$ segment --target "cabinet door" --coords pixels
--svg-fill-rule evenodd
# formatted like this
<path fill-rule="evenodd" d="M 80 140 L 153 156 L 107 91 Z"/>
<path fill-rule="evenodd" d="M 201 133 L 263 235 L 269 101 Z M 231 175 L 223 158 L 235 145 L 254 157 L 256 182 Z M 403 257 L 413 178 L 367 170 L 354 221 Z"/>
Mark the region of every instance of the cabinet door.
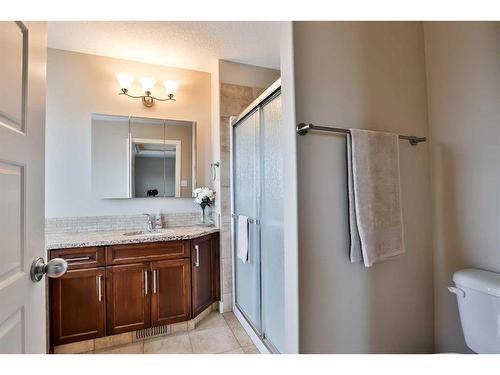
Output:
<path fill-rule="evenodd" d="M 219 293 L 220 288 L 219 261 L 218 234 L 213 234 L 192 240 L 192 288 L 192 296 L 193 318 L 220 298 Z"/>
<path fill-rule="evenodd" d="M 121 265 L 106 268 L 107 308 L 107 330 L 108 334 L 116 334 L 146 328 L 150 326 L 149 295 L 150 297 L 148 264 L 140 263 L 139 264 Z"/>
<path fill-rule="evenodd" d="M 151 263 L 152 275 L 152 297 L 151 301 L 152 315 L 152 326 L 158 326 L 188 320 L 191 318 L 191 286 L 190 263 L 190 259 L 182 259 L 178 260 L 160 261 Z"/>
<path fill-rule="evenodd" d="M 95 269 L 75 270 L 71 270 L 59 278 L 53 279 L 49 279 L 49 283 L 51 304 L 51 345 L 59 345 L 77 341 L 101 337 L 105 335 L 105 272 L 104 268 L 93 268 Z"/>

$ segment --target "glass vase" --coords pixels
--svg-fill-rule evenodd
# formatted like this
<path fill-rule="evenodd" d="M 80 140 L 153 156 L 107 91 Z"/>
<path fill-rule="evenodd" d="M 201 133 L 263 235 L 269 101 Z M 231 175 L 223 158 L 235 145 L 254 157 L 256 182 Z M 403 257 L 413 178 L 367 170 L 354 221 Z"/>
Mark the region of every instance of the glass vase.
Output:
<path fill-rule="evenodd" d="M 209 226 L 213 225 L 213 223 L 210 217 L 210 210 L 209 206 L 204 206 L 206 207 L 201 207 L 202 209 L 200 216 L 200 220 L 198 223 L 198 225 L 203 226 Z"/>

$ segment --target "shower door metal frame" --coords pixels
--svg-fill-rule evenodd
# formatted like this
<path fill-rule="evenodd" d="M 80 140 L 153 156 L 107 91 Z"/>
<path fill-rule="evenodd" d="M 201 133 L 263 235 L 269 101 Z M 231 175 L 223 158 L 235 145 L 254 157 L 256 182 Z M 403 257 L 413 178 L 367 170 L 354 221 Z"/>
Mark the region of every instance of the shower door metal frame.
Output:
<path fill-rule="evenodd" d="M 236 285 L 236 275 L 235 232 L 235 219 L 237 215 L 235 212 L 235 203 L 234 166 L 234 144 L 233 140 L 234 134 L 234 130 L 241 121 L 256 113 L 257 117 L 257 141 L 260 142 L 260 127 L 261 111 L 259 106 L 258 106 L 245 113 L 245 116 L 240 118 L 230 117 L 230 147 L 231 153 L 230 158 L 231 178 L 230 182 L 231 188 L 231 235 L 232 240 L 231 247 L 233 263 L 232 266 L 233 288 L 233 308 L 235 306 L 261 340 L 262 338 L 263 327 L 262 314 L 262 300 L 261 296 L 262 290 L 262 268 L 259 266 L 259 311 L 260 329 L 254 325 L 252 321 L 236 301 L 237 290 Z M 261 183 L 259 183 L 257 195 L 257 213 L 255 217 L 256 221 L 250 225 L 254 225 L 258 231 L 257 233 L 259 252 L 259 264 L 261 260 L 261 256 L 260 252 L 261 248 L 260 239 L 260 214 L 261 210 L 260 203 Z M 258 173 L 261 174 L 261 164 L 260 155 L 257 155 L 258 159 Z"/>
<path fill-rule="evenodd" d="M 243 120 L 257 112 L 258 129 L 257 141 L 261 144 L 262 140 L 261 122 L 262 116 L 262 107 L 276 98 L 281 95 L 281 79 L 278 79 L 245 109 L 239 116 L 230 118 L 230 149 L 231 151 L 230 160 L 231 212 L 231 231 L 232 237 L 231 246 L 233 263 L 232 266 L 233 290 L 233 309 L 237 309 L 237 312 L 241 314 L 268 351 L 272 353 L 279 353 L 275 346 L 266 338 L 265 321 L 263 317 L 262 278 L 262 244 L 261 239 L 262 189 L 263 179 L 260 177 L 257 197 L 258 201 L 256 223 L 251 225 L 256 225 L 258 230 L 259 265 L 259 317 L 261 325 L 260 330 L 253 324 L 249 318 L 236 302 L 236 296 L 237 292 L 236 285 L 236 269 L 235 238 L 234 203 L 235 188 L 234 181 L 234 130 Z M 263 165 L 262 151 L 259 147 L 258 163 L 259 167 L 259 176 L 262 177 Z"/>

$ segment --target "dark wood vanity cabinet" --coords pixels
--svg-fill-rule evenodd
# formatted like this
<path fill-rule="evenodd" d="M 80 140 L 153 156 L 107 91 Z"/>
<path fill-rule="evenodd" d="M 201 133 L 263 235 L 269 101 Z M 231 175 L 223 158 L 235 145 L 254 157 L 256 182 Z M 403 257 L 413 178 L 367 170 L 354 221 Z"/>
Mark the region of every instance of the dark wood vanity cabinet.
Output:
<path fill-rule="evenodd" d="M 58 279 L 50 279 L 50 306 L 51 310 L 50 321 L 51 341 L 53 345 L 58 345 L 78 341 L 101 337 L 105 335 L 105 268 L 92 268 L 85 269 L 70 270 Z"/>
<path fill-rule="evenodd" d="M 171 261 L 159 261 L 151 263 L 152 276 L 151 287 L 151 308 L 152 326 L 159 326 L 189 320 L 191 317 L 191 283 L 190 258 Z"/>
<path fill-rule="evenodd" d="M 135 264 L 111 266 L 106 268 L 107 316 L 107 333 L 110 335 L 146 328 L 150 326 L 150 310 L 148 278 L 149 272 L 149 264 L 145 263 L 135 263 Z"/>
<path fill-rule="evenodd" d="M 59 279 L 49 279 L 51 346 L 116 334 L 189 320 L 195 317 L 214 302 L 220 299 L 219 250 L 219 234 L 215 233 L 190 240 L 173 241 L 112 246 L 50 250 L 49 258 L 62 257 L 68 260 L 68 272 Z M 91 266 L 85 269 L 85 263 Z"/>
<path fill-rule="evenodd" d="M 192 240 L 191 254 L 192 286 L 193 316 L 196 316 L 209 306 L 215 301 L 220 300 L 219 272 L 220 274 L 219 245 L 218 236 L 208 235 Z"/>

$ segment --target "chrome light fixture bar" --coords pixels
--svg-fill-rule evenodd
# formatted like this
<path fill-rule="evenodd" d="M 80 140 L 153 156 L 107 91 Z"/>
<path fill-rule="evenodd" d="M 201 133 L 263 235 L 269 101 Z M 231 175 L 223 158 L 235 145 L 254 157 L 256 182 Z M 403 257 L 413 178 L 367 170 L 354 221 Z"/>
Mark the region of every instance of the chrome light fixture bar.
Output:
<path fill-rule="evenodd" d="M 155 84 L 155 80 L 147 77 L 140 79 L 142 85 L 144 90 L 144 95 L 135 95 L 129 94 L 129 90 L 134 80 L 133 76 L 125 74 L 120 74 L 116 76 L 119 82 L 121 91 L 117 95 L 125 95 L 132 98 L 137 99 L 141 99 L 143 104 L 147 107 L 152 107 L 156 101 L 175 101 L 174 96 L 178 86 L 177 82 L 169 80 L 163 81 L 167 97 L 164 98 L 153 96 L 151 91 Z"/>

